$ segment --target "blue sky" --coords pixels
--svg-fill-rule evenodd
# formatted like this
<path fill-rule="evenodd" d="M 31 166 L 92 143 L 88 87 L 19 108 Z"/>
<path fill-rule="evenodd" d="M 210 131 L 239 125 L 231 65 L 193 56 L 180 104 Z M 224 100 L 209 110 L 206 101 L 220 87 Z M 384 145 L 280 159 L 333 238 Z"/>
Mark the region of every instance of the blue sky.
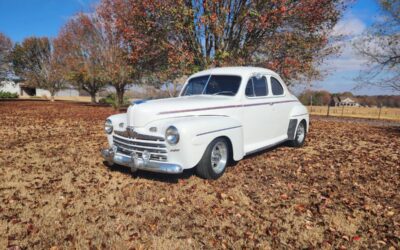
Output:
<path fill-rule="evenodd" d="M 8 36 L 15 42 L 21 42 L 25 37 L 32 36 L 48 36 L 52 37 L 56 36 L 60 28 L 71 16 L 80 11 L 89 11 L 97 1 L 95 0 L 0 0 L 0 32 L 4 33 Z"/>
<path fill-rule="evenodd" d="M 331 92 L 339 92 L 350 91 L 356 94 L 370 95 L 389 94 L 387 95 L 393 94 L 391 91 L 385 90 L 375 87 L 359 88 L 355 88 L 357 85 L 353 79 L 358 76 L 360 72 L 364 69 L 365 60 L 356 54 L 351 44 L 361 36 L 364 31 L 380 17 L 380 11 L 379 6 L 376 0 L 358 0 L 346 10 L 342 18 L 336 26 L 334 32 L 341 35 L 345 35 L 346 39 L 340 43 L 342 47 L 341 54 L 326 61 L 322 67 L 323 68 L 328 70 L 329 74 L 321 81 L 316 81 L 312 83 L 312 88 L 317 89 L 325 89 Z"/>
<path fill-rule="evenodd" d="M 0 0 L 0 32 L 4 33 L 8 36 L 15 42 L 21 42 L 25 37 L 34 36 L 47 36 L 52 37 L 56 36 L 60 28 L 71 16 L 80 11 L 89 12 L 99 0 Z M 375 0 L 357 0 L 351 7 L 346 10 L 342 19 L 335 28 L 335 32 L 341 34 L 345 34 L 349 37 L 348 41 L 343 42 L 343 50 L 340 56 L 327 60 L 321 68 L 328 70 L 328 74 L 322 81 L 316 81 L 312 83 L 312 88 L 317 89 L 325 89 L 332 92 L 336 92 L 351 91 L 357 94 L 366 94 L 370 95 L 383 94 L 393 94 L 377 88 L 367 88 L 354 90 L 355 84 L 354 79 L 362 68 L 363 60 L 356 55 L 350 45 L 351 40 L 361 34 L 375 19 L 379 17 L 379 7 Z"/>

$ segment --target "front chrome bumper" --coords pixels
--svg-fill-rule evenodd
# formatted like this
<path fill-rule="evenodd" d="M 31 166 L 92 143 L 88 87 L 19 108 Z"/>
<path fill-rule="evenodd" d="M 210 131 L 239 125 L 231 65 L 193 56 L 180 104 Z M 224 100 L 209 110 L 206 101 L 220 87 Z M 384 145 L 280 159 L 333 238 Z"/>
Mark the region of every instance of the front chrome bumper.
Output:
<path fill-rule="evenodd" d="M 131 170 L 133 172 L 139 169 L 153 172 L 173 174 L 178 174 L 183 172 L 183 168 L 179 165 L 170 163 L 159 162 L 153 161 L 146 161 L 140 158 L 133 157 L 123 154 L 116 152 L 111 148 L 107 149 L 102 149 L 101 152 L 102 157 L 111 165 L 115 163 L 116 164 L 129 167 Z"/>

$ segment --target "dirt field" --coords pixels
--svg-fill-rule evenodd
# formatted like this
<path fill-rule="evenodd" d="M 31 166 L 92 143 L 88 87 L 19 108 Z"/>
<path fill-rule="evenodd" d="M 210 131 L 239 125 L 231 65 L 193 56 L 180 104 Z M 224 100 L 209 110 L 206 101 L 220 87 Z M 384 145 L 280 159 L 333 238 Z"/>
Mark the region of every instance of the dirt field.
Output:
<path fill-rule="evenodd" d="M 376 126 L 360 122 L 354 123 L 335 120 L 313 119 L 305 147 L 298 149 L 281 146 L 244 159 L 235 166 L 228 169 L 224 176 L 216 181 L 206 181 L 196 177 L 190 170 L 179 176 L 173 176 L 141 172 L 133 175 L 125 168 L 110 168 L 105 166 L 99 154 L 99 148 L 107 146 L 103 130 L 103 120 L 115 111 L 109 108 L 88 106 L 75 104 L 21 101 L 17 102 L 0 102 L 0 250 L 11 246 L 15 249 L 92 249 L 161 248 L 165 249 L 216 248 L 249 248 L 272 249 L 303 248 L 341 248 L 345 249 L 372 248 L 400 249 L 400 129 L 394 126 Z"/>

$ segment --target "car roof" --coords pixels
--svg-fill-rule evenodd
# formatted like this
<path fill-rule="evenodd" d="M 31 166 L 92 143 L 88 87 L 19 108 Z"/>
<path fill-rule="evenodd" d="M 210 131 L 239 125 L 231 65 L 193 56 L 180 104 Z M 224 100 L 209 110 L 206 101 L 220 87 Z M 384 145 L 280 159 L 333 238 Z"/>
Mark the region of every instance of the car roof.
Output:
<path fill-rule="evenodd" d="M 258 67 L 254 67 L 245 66 L 241 67 L 222 67 L 212 68 L 198 72 L 192 75 L 191 77 L 195 77 L 203 75 L 214 74 L 219 74 L 238 75 L 250 75 L 256 73 L 263 73 L 272 75 L 276 76 L 280 76 L 277 73 L 271 70 L 264 68 Z"/>

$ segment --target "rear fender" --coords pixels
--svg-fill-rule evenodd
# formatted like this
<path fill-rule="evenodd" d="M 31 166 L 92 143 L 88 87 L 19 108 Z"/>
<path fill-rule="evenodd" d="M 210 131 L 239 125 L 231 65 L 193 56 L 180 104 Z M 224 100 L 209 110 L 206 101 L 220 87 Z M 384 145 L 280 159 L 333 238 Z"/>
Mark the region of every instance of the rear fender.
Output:
<path fill-rule="evenodd" d="M 309 114 L 307 108 L 301 104 L 294 106 L 290 113 L 289 120 L 289 124 L 287 133 L 288 137 L 289 140 L 293 140 L 295 136 L 295 133 L 297 129 L 299 123 L 303 120 L 305 119 L 307 132 L 308 132 L 309 126 Z"/>

